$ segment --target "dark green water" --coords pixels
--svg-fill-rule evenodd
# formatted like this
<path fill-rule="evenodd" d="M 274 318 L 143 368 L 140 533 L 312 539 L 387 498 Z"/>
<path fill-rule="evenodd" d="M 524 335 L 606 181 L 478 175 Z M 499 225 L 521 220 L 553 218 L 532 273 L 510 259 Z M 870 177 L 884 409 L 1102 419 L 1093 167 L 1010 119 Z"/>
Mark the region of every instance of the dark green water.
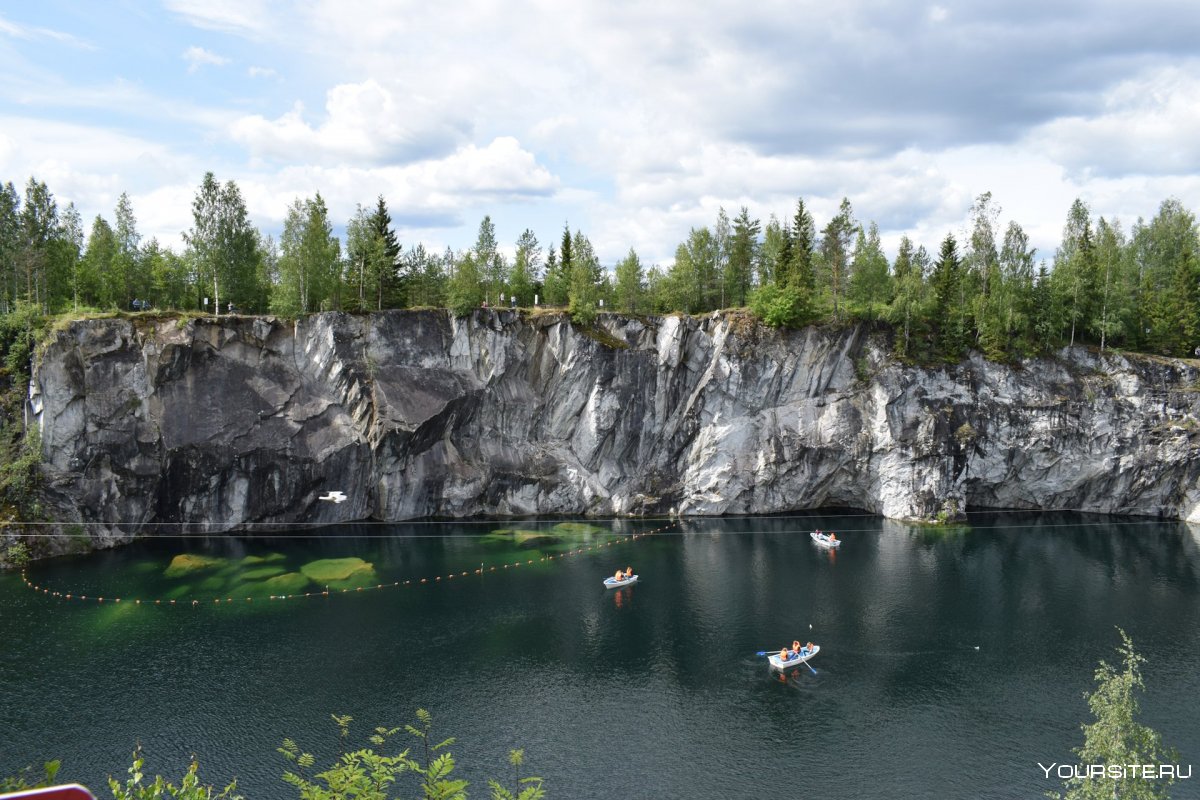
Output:
<path fill-rule="evenodd" d="M 10 573 L 0 577 L 0 776 L 53 756 L 64 760 L 62 775 L 106 796 L 105 775 L 124 776 L 135 743 L 143 743 L 149 771 L 178 779 L 194 752 L 205 781 L 222 784 L 234 775 L 249 798 L 292 798 L 276 748 L 288 736 L 329 762 L 337 749 L 331 713 L 353 715 L 357 731 L 409 722 L 418 706 L 433 712 L 436 732 L 459 738 L 453 750 L 479 798 L 488 777 L 507 775 L 506 751 L 524 746 L 529 770 L 546 778 L 552 798 L 649 797 L 706 798 L 773 797 L 798 787 L 815 797 L 1033 798 L 1059 786 L 1037 764 L 1071 763 L 1087 711 L 1083 698 L 1099 658 L 1113 659 L 1119 624 L 1147 659 L 1143 718 L 1181 752 L 1181 765 L 1200 764 L 1200 545 L 1186 525 L 1064 516 L 975 515 L 971 532 L 932 535 L 869 517 L 760 518 L 684 522 L 681 532 L 663 533 L 545 562 L 428 584 L 286 601 L 212 603 L 210 598 L 322 558 L 359 557 L 374 565 L 371 585 L 489 567 L 516 558 L 515 546 L 479 538 L 497 524 L 350 528 L 312 539 L 163 540 L 34 567 L 30 580 L 62 592 L 124 598 L 120 606 L 37 595 Z M 782 681 L 754 653 L 795 639 L 820 643 L 815 675 L 801 668 Z M 173 556 L 186 551 L 229 559 L 181 578 L 162 576 Z M 813 526 L 837 530 L 845 543 L 835 556 L 816 548 L 806 534 Z M 601 579 L 629 563 L 641 581 L 619 592 L 602 588 Z M 133 606 L 128 599 L 173 594 L 182 602 L 174 607 Z M 1178 785 L 1175 797 L 1200 797 L 1200 775 Z M 604 526 L 622 536 L 655 525 L 623 522 Z M 569 548 L 519 550 L 523 561 Z M 276 559 L 242 566 L 245 555 Z"/>

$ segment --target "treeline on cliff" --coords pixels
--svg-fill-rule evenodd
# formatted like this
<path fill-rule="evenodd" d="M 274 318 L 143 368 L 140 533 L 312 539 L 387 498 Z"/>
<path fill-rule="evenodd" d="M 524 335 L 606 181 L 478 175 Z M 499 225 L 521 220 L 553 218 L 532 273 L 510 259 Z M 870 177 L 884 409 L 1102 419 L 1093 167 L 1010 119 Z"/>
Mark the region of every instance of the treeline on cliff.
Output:
<path fill-rule="evenodd" d="M 1150 221 L 1140 218 L 1126 231 L 1119 220 L 1098 216 L 1080 199 L 1068 209 L 1060 245 L 1050 258 L 1038 256 L 1018 222 L 998 229 L 999 209 L 989 192 L 974 200 L 966 234 L 949 233 L 932 248 L 903 236 L 894 260 L 886 257 L 876 224 L 856 219 L 849 199 L 821 226 L 801 198 L 788 221 L 753 219 L 745 206 L 731 219 L 722 208 L 714 225 L 692 229 L 668 266 L 645 266 L 633 250 L 614 265 L 602 265 L 587 235 L 568 226 L 546 248 L 528 228 L 518 237 L 511 260 L 501 251 L 490 217 L 483 218 L 473 247 L 437 253 L 398 241 L 384 198 L 357 209 L 340 240 L 320 193 L 289 205 L 279 242 L 252 226 L 239 187 L 207 173 L 193 200 L 193 222 L 180 253 L 140 235 L 129 196 L 121 194 L 111 223 L 98 214 L 87 232 L 73 203 L 60 208 L 45 183 L 29 178 L 22 197 L 11 182 L 0 186 L 0 313 L 18 313 L 26 304 L 41 313 L 157 309 L 299 315 L 324 310 L 364 311 L 409 307 L 448 307 L 461 314 L 482 305 L 566 307 L 577 321 L 589 324 L 600 309 L 632 313 L 700 313 L 743 306 L 770 325 L 797 327 L 818 322 L 885 322 L 894 325 L 897 354 L 920 361 L 956 359 L 971 348 L 1002 361 L 1080 342 L 1174 356 L 1189 356 L 1200 343 L 1200 269 L 1196 217 L 1176 199 L 1164 200 Z"/>

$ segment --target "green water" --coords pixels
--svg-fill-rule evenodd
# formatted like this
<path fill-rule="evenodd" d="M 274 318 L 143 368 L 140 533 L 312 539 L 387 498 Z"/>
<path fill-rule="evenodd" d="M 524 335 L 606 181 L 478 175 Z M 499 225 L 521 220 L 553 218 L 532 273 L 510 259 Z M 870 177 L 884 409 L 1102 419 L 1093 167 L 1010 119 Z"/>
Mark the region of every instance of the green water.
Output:
<path fill-rule="evenodd" d="M 970 532 L 932 533 L 868 517 L 823 516 L 686 521 L 676 529 L 632 539 L 662 523 L 620 522 L 553 531 L 554 522 L 347 527 L 304 538 L 164 539 L 33 567 L 30 581 L 72 599 L 34 592 L 12 574 L 0 575 L 0 775 L 53 756 L 64 760 L 62 777 L 83 782 L 102 795 L 106 774 L 123 775 L 135 743 L 144 745 L 148 771 L 179 777 L 193 752 L 210 783 L 237 777 L 242 791 L 254 799 L 296 796 L 279 778 L 286 764 L 274 750 L 286 736 L 330 761 L 337 750 L 331 714 L 351 714 L 357 731 L 411 721 L 416 707 L 429 708 L 480 798 L 487 777 L 507 775 L 506 751 L 524 746 L 529 767 L 558 798 L 608 797 L 619 782 L 628 797 L 732 798 L 770 796 L 796 786 L 823 797 L 1035 797 L 1058 786 L 1036 764 L 1071 763 L 1096 662 L 1113 656 L 1120 624 L 1147 658 L 1143 717 L 1180 750 L 1182 765 L 1200 761 L 1200 673 L 1195 667 L 1200 627 L 1200 544 L 1185 524 L 1096 518 L 975 514 Z M 796 638 L 822 645 L 813 667 L 773 676 L 756 654 Z M 807 534 L 813 527 L 837 530 L 845 545 L 834 555 L 814 547 Z M 634 586 L 607 591 L 601 580 L 629 564 L 642 577 Z M 1175 797 L 1200 797 L 1199 776 L 1177 786 Z M 535 530 L 537 535 L 494 532 L 501 527 Z"/>

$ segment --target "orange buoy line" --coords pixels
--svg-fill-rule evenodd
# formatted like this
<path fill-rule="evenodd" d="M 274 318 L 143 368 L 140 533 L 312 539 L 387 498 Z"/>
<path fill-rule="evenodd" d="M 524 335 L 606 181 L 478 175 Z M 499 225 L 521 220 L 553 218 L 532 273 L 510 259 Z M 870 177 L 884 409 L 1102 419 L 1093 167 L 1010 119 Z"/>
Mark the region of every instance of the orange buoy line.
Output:
<path fill-rule="evenodd" d="M 267 602 L 354 593 L 421 584 L 436 583 L 443 581 L 442 575 L 358 587 L 269 596 Z M 625 543 L 661 532 L 677 525 L 677 521 L 673 520 L 667 524 L 655 529 L 634 534 L 597 545 L 590 545 L 556 555 L 541 556 L 537 559 L 520 560 L 499 565 L 502 569 L 519 568 L 523 563 L 529 565 L 582 554 L 619 543 Z M 25 585 L 35 592 L 63 600 L 103 603 L 108 602 L 118 604 L 122 603 L 122 597 L 89 596 L 75 593 L 66 593 L 33 583 L 23 567 L 20 576 Z M 196 607 L 209 603 L 209 599 L 147 599 L 135 598 L 124 600 L 128 604 L 139 605 L 174 606 L 178 605 Z M 241 602 L 244 598 L 216 597 L 211 602 L 215 605 Z M 485 571 L 482 566 L 474 570 L 457 573 L 459 577 L 482 575 Z M 447 581 L 456 577 L 456 573 L 451 572 L 444 576 Z M 495 572 L 498 566 L 494 565 L 487 568 L 487 572 Z M 254 597 L 245 597 L 244 602 L 253 603 Z"/>

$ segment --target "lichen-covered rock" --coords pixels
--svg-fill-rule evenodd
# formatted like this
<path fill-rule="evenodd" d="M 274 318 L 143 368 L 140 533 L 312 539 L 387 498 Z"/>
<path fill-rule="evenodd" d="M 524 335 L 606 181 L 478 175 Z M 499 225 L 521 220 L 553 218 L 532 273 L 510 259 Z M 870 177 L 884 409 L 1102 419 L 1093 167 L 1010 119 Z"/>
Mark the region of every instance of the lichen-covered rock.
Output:
<path fill-rule="evenodd" d="M 1066 349 L 1056 357 L 1006 367 L 973 357 L 953 366 L 920 369 L 891 360 L 885 339 L 859 328 L 774 331 L 735 315 L 632 319 L 601 315 L 597 331 L 582 331 L 560 317 L 481 309 L 461 320 L 439 311 L 398 311 L 358 316 L 329 312 L 292 323 L 264 317 L 142 322 L 109 319 L 74 322 L 43 350 L 31 384 L 30 411 L 43 433 L 45 505 L 62 522 L 86 522 L 96 546 L 154 532 L 202 532 L 428 516 L 663 513 L 710 514 L 772 513 L 829 505 L 860 507 L 894 518 L 951 518 L 972 507 L 1049 508 L 1200 519 L 1200 374 L 1192 362 Z M 332 488 L 349 496 L 340 505 L 317 499 Z"/>

